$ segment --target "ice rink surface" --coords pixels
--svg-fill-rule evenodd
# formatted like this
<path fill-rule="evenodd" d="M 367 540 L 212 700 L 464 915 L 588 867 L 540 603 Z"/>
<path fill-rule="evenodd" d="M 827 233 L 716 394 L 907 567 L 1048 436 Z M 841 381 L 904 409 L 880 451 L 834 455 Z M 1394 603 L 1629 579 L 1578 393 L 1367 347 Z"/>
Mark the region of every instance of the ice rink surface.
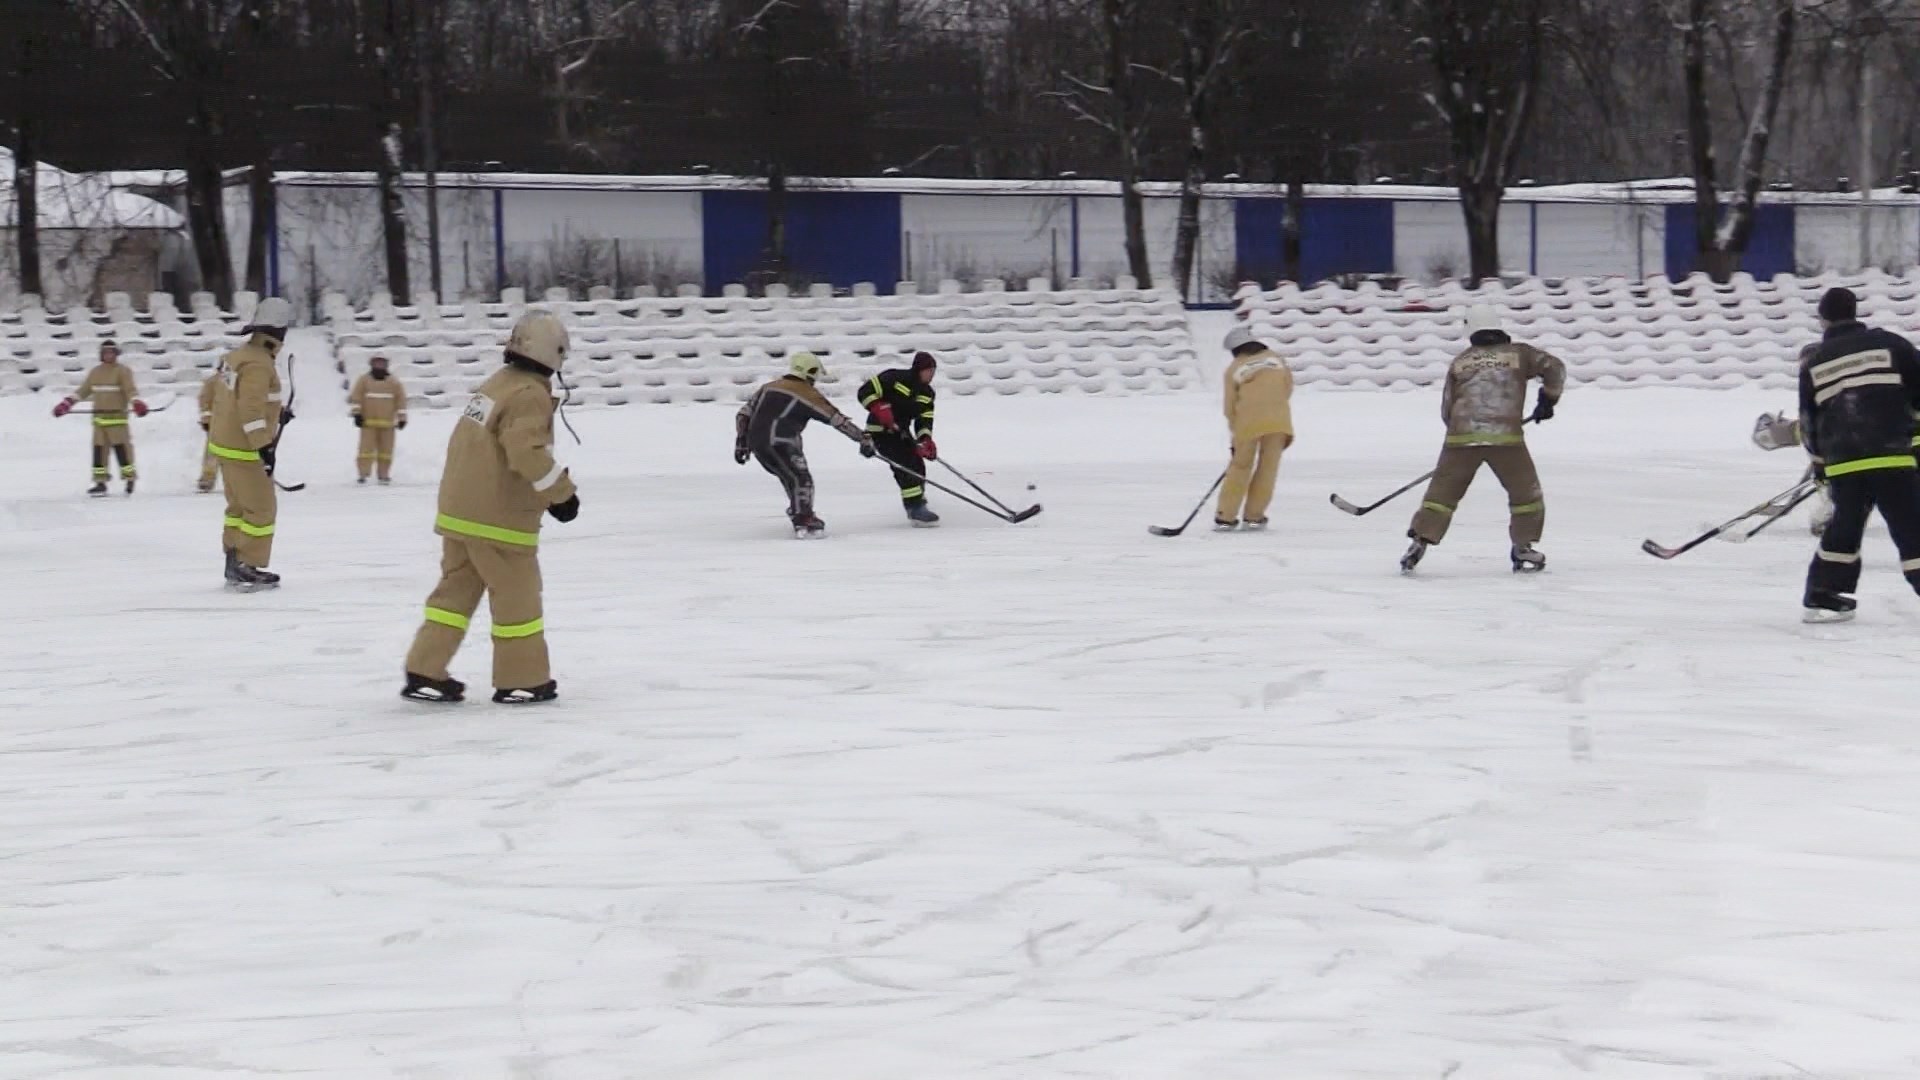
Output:
<path fill-rule="evenodd" d="M 942 449 L 1009 502 L 1044 501 L 1040 519 L 1012 528 L 936 496 L 945 528 L 908 530 L 886 475 L 828 430 L 810 436 L 830 540 L 788 540 L 774 480 L 731 463 L 729 407 L 637 407 L 576 415 L 582 518 L 546 532 L 547 615 L 563 700 L 548 709 L 416 706 L 397 700 L 401 658 L 437 569 L 432 495 L 450 415 L 426 414 L 404 435 L 394 489 L 351 485 L 352 428 L 315 371 L 282 455 L 283 478 L 313 485 L 282 500 L 277 592 L 244 598 L 220 590 L 219 498 L 189 493 L 199 447 L 188 400 L 137 429 L 146 486 L 135 499 L 84 500 L 86 428 L 31 399 L 0 400 L 0 552 L 10 605 L 0 640 L 0 1077 L 159 1080 L 248 1077 L 441 1080 L 1241 1080 L 1896 1080 L 1920 1076 L 1920 735 L 1913 674 L 1920 615 L 1882 531 L 1870 533 L 1860 621 L 1816 630 L 1796 621 L 1809 539 L 1798 523 L 1661 564 L 1637 550 L 1644 536 L 1675 542 L 1791 484 L 1801 461 L 1747 443 L 1754 414 L 1793 402 L 1761 391 L 1575 389 L 1533 440 L 1549 498 L 1546 575 L 1509 574 L 1500 489 L 1484 475 L 1416 580 L 1395 572 L 1416 495 L 1358 521 L 1330 509 L 1329 492 L 1371 499 L 1429 467 L 1440 438 L 1436 392 L 1303 392 L 1270 534 L 1152 538 L 1145 526 L 1177 523 L 1222 465 L 1226 438 L 1212 397 L 952 397 L 941 402 Z M 476 634 L 455 673 L 484 688 L 488 642 Z"/>

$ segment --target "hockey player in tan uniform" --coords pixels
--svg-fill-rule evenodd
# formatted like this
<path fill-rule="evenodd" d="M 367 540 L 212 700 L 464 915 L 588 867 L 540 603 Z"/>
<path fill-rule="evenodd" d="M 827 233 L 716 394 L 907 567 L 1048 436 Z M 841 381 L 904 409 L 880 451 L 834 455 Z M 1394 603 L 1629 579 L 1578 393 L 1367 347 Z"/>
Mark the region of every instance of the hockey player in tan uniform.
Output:
<path fill-rule="evenodd" d="M 480 386 L 453 429 L 440 488 L 436 531 L 443 539 L 442 576 L 427 602 L 425 619 L 406 658 L 404 697 L 429 702 L 463 701 L 465 687 L 447 671 L 483 596 L 490 598 L 495 703 L 524 704 L 556 699 L 544 630 L 538 544 L 543 512 L 564 523 L 576 519 L 580 503 L 574 483 L 552 454 L 554 402 L 550 381 L 566 360 L 569 334 L 556 315 L 537 309 L 528 311 L 515 326 L 506 345 L 505 365 Z"/>
<path fill-rule="evenodd" d="M 831 404 L 816 387 L 817 380 L 825 375 L 824 367 L 813 353 L 800 350 L 791 356 L 789 374 L 761 386 L 736 415 L 735 461 L 741 466 L 754 459 L 783 485 L 789 500 L 788 513 L 796 538 L 817 538 L 825 535 L 825 523 L 814 513 L 814 483 L 805 459 L 802 437 L 808 424 L 816 420 L 828 424 L 858 444 L 863 457 L 873 458 L 877 452 L 873 438 Z"/>
<path fill-rule="evenodd" d="M 137 477 L 129 424 L 129 412 L 136 417 L 146 417 L 149 408 L 140 398 L 131 370 L 119 362 L 119 349 L 114 341 L 103 341 L 99 348 L 99 364 L 88 371 L 76 391 L 55 406 L 54 416 L 64 416 L 80 402 L 91 402 L 93 424 L 91 486 L 87 494 L 96 497 L 105 497 L 110 473 L 108 458 L 110 450 L 117 459 L 126 494 L 133 494 Z"/>
<path fill-rule="evenodd" d="M 217 371 L 204 380 L 199 395 L 199 423 L 204 433 L 209 433 L 204 447 L 202 466 L 196 489 L 200 494 L 213 492 L 216 483 L 220 459 L 212 452 L 210 433 L 215 392 L 221 378 Z"/>
<path fill-rule="evenodd" d="M 1537 473 L 1522 432 L 1524 422 L 1549 420 L 1564 389 L 1565 367 L 1561 360 L 1532 346 L 1514 343 L 1500 327 L 1498 314 L 1490 308 L 1474 307 L 1466 317 L 1471 346 L 1451 363 L 1442 397 L 1442 414 L 1448 425 L 1444 449 L 1408 535 L 1414 541 L 1400 562 L 1403 573 L 1412 571 L 1430 546 L 1440 543 L 1449 529 L 1455 510 L 1482 465 L 1489 465 L 1507 492 L 1510 506 L 1510 556 L 1515 573 L 1544 570 L 1545 557 L 1533 548 L 1543 534 L 1545 505 Z M 1527 384 L 1537 377 L 1542 382 L 1536 406 L 1530 416 L 1524 415 Z"/>
<path fill-rule="evenodd" d="M 278 587 L 281 577 L 268 571 L 277 519 L 277 499 L 272 477 L 274 447 L 282 425 L 292 418 L 282 403 L 282 389 L 276 365 L 292 315 L 287 301 L 273 296 L 259 302 L 245 344 L 223 357 L 214 393 L 209 428 L 209 449 L 219 460 L 226 497 L 222 536 L 228 586 L 236 591 L 249 592 Z"/>
<path fill-rule="evenodd" d="M 361 431 L 357 459 L 358 483 L 365 484 L 377 465 L 378 482 L 382 485 L 390 484 L 396 430 L 405 428 L 407 421 L 407 401 L 405 389 L 399 380 L 389 374 L 387 358 L 376 356 L 371 359 L 369 372 L 356 381 L 350 393 L 350 410 L 355 426 Z"/>
<path fill-rule="evenodd" d="M 1234 356 L 1224 375 L 1224 412 L 1231 430 L 1233 456 L 1216 506 L 1215 529 L 1227 532 L 1242 526 L 1253 531 L 1266 528 L 1276 475 L 1283 453 L 1294 440 L 1290 403 L 1294 380 L 1285 362 L 1242 326 L 1228 332 L 1223 346 Z"/>

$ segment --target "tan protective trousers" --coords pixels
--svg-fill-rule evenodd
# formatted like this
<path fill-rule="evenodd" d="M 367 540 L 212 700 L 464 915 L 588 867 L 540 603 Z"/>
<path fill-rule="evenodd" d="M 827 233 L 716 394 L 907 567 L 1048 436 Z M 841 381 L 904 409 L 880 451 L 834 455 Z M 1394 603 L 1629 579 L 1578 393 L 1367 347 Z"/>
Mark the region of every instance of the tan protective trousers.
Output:
<path fill-rule="evenodd" d="M 1231 462 L 1222 486 L 1216 512 L 1216 519 L 1228 521 L 1264 522 L 1273 495 L 1278 467 L 1291 438 L 1285 434 L 1273 434 L 1236 442 Z"/>
<path fill-rule="evenodd" d="M 1455 510 L 1483 464 L 1490 466 L 1507 493 L 1510 507 L 1509 537 L 1514 545 L 1530 545 L 1541 540 L 1544 528 L 1544 500 L 1536 468 L 1527 447 L 1524 443 L 1494 446 L 1447 446 L 1441 453 L 1436 470 L 1410 528 L 1410 536 L 1436 545 L 1442 541 L 1451 525 Z"/>
<path fill-rule="evenodd" d="M 444 679 L 483 596 L 489 598 L 493 641 L 493 682 L 496 689 L 532 689 L 551 679 L 542 611 L 542 584 L 537 548 L 502 545 L 484 541 L 443 537 L 442 577 L 427 601 L 426 617 L 407 655 L 406 671 L 431 678 Z"/>
<path fill-rule="evenodd" d="M 222 459 L 220 463 L 226 498 L 226 510 L 223 533 L 223 549 L 236 551 L 241 562 L 257 569 L 265 569 L 270 563 L 277 512 L 277 495 L 272 481 L 262 461 Z"/>
<path fill-rule="evenodd" d="M 366 479 L 377 463 L 379 479 L 390 480 L 395 441 L 395 428 L 366 426 L 361 428 L 357 461 L 359 478 Z"/>
<path fill-rule="evenodd" d="M 97 418 L 93 426 L 91 476 L 96 481 L 105 481 L 110 477 L 109 450 L 118 462 L 121 479 L 131 480 L 136 478 L 134 449 L 129 426 L 125 418 L 117 418 L 117 422 L 101 423 Z"/>

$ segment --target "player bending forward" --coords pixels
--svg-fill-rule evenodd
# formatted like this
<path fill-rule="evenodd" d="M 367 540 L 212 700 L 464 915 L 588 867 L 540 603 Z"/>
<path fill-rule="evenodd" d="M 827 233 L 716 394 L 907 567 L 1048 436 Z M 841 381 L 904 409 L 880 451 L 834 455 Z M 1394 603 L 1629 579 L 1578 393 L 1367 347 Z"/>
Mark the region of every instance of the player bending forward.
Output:
<path fill-rule="evenodd" d="M 890 369 L 868 381 L 859 392 L 859 401 L 870 413 L 866 431 L 873 439 L 879 454 L 893 465 L 905 513 L 915 527 L 936 527 L 941 518 L 927 506 L 925 491 L 926 462 L 938 459 L 938 451 L 932 435 L 936 394 L 932 384 L 938 363 L 929 352 L 917 352 L 909 369 Z"/>
<path fill-rule="evenodd" d="M 1920 593 L 1920 483 L 1912 450 L 1914 410 L 1920 409 L 1920 354 L 1901 336 L 1864 326 L 1857 318 L 1857 298 L 1849 289 L 1830 289 L 1818 304 L 1824 340 L 1802 355 L 1799 382 L 1801 432 L 1818 474 L 1827 479 L 1835 508 L 1809 569 L 1803 601 L 1806 622 L 1843 621 L 1852 618 L 1861 567 L 1860 551 L 1867 519 L 1876 507 L 1886 521 L 1900 555 L 1906 580 Z"/>
<path fill-rule="evenodd" d="M 1473 307 L 1467 314 L 1470 347 L 1451 363 L 1443 391 L 1442 414 L 1448 425 L 1446 439 L 1434 475 L 1408 533 L 1413 542 L 1400 562 L 1403 574 L 1412 572 L 1430 546 L 1440 543 L 1449 529 L 1456 508 L 1482 465 L 1490 465 L 1509 496 L 1511 559 L 1514 572 L 1537 572 L 1545 568 L 1545 557 L 1534 548 L 1544 531 L 1544 500 L 1535 465 L 1525 443 L 1522 426 L 1526 420 L 1550 420 L 1564 388 L 1565 368 L 1561 360 L 1535 347 L 1516 343 L 1501 329 L 1498 314 L 1489 307 Z M 1524 415 L 1527 384 L 1538 377 L 1542 385 L 1531 417 Z"/>
<path fill-rule="evenodd" d="M 788 513 L 796 538 L 817 538 L 824 535 L 826 525 L 814 512 L 815 487 L 804 456 L 803 437 L 807 425 L 815 420 L 828 424 L 859 444 L 861 455 L 872 459 L 877 452 L 873 441 L 854 422 L 836 409 L 815 386 L 826 372 L 816 355 L 802 350 L 791 357 L 789 373 L 760 387 L 736 415 L 735 462 L 744 465 L 751 457 L 782 484 L 789 500 Z"/>

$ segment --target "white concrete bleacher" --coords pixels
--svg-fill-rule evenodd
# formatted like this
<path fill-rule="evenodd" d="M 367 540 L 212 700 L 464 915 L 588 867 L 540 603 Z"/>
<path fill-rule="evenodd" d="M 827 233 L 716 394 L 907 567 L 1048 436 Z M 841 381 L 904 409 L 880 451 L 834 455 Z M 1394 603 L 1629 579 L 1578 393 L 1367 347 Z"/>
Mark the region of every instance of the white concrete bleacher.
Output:
<path fill-rule="evenodd" d="M 0 314 L 0 395 L 40 392 L 62 396 L 77 386 L 87 370 L 97 362 L 100 343 L 110 339 L 119 345 L 122 362 L 131 367 L 144 395 L 151 400 L 168 391 L 190 397 L 197 394 L 201 381 L 216 367 L 222 355 L 243 341 L 242 330 L 257 300 L 252 293 L 237 294 L 232 312 L 217 308 L 210 294 L 194 294 L 188 311 L 180 311 L 168 294 L 154 293 L 147 311 L 136 311 L 125 293 L 110 293 L 103 310 L 77 308 L 63 312 L 46 312 L 30 294 L 14 312 Z"/>
<path fill-rule="evenodd" d="M 1187 389 L 1200 378 L 1181 300 L 1171 290 L 1141 290 L 1125 279 L 1112 288 L 1051 289 L 1038 279 L 1020 292 L 995 281 L 969 293 L 952 281 L 925 295 L 906 283 L 890 296 L 864 285 L 841 297 L 822 285 L 799 295 L 773 285 L 760 297 L 734 285 L 712 298 L 690 285 L 667 297 L 642 287 L 623 299 L 597 287 L 582 301 L 554 289 L 537 302 L 559 314 L 569 326 L 572 350 L 566 373 L 576 402 L 594 405 L 745 400 L 754 387 L 785 370 L 788 353 L 803 349 L 819 354 L 829 371 L 828 385 L 848 388 L 924 348 L 941 358 L 941 391 L 958 394 L 1040 392 L 1136 393 Z M 348 379 L 363 371 L 372 355 L 385 355 L 420 407 L 455 406 L 499 365 L 506 334 L 529 302 L 523 292 L 509 288 L 499 302 L 435 303 L 429 295 L 417 306 L 398 307 L 383 295 L 357 311 L 336 296 L 327 298 L 323 312 Z"/>
<path fill-rule="evenodd" d="M 1607 386 L 1673 385 L 1724 386 L 1757 383 L 1778 389 L 1793 386 L 1799 350 L 1819 336 L 1815 305 L 1826 288 L 1844 284 L 1860 293 L 1863 318 L 1898 332 L 1920 328 L 1920 284 L 1876 271 L 1857 275 L 1756 281 L 1745 274 L 1719 285 L 1700 274 L 1678 282 L 1663 278 L 1490 282 L 1475 290 L 1456 284 L 1387 289 L 1368 283 L 1353 291 L 1325 285 L 1309 289 L 1243 287 L 1235 298 L 1238 317 L 1286 356 L 1300 381 L 1346 386 L 1432 385 L 1441 381 L 1452 358 L 1465 347 L 1464 314 L 1470 305 L 1485 304 L 1498 310 L 1514 338 L 1547 349 L 1568 363 L 1570 381 Z"/>

